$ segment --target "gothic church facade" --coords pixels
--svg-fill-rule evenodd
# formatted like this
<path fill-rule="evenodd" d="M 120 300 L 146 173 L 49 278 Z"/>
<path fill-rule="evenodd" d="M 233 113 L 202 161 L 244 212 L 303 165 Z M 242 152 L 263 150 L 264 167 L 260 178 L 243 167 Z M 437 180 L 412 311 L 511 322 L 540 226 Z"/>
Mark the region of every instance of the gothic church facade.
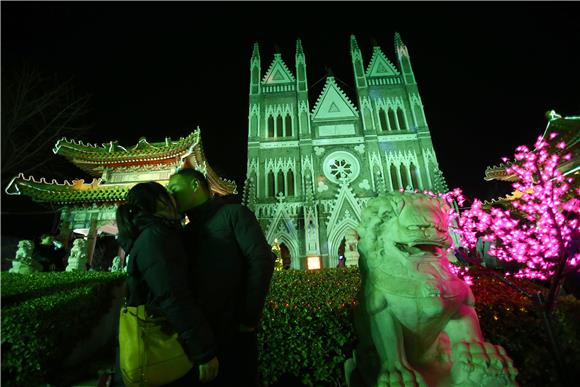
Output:
<path fill-rule="evenodd" d="M 351 35 L 351 55 L 356 93 L 356 103 L 350 100 L 332 75 L 327 76 L 325 85 L 313 107 L 309 106 L 306 58 L 300 39 L 296 43 L 295 72 L 291 71 L 278 52 L 263 77 L 258 44 L 254 44 L 250 65 L 247 174 L 243 195 L 244 204 L 254 211 L 270 244 L 278 244 L 290 262 L 291 268 L 336 267 L 343 252 L 356 249 L 356 235 L 353 231 L 360 219 L 361 211 L 369 199 L 383 192 L 406 189 L 442 191 L 445 185 L 438 164 L 407 48 L 397 32 L 395 36 L 396 67 L 385 55 L 379 46 L 375 46 L 370 60 L 365 71 L 363 57 L 355 37 Z"/>

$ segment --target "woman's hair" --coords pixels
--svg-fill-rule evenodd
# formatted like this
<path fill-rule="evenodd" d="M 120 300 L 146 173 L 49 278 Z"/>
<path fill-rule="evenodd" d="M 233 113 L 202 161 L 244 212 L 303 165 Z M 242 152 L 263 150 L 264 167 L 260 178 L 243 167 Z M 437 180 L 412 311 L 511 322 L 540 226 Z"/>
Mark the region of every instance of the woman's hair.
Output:
<path fill-rule="evenodd" d="M 119 235 L 124 238 L 133 239 L 137 237 L 139 231 L 137 225 L 133 222 L 136 216 L 142 214 L 147 214 L 152 215 L 156 213 L 157 209 L 157 203 L 160 201 L 168 204 L 172 203 L 171 197 L 165 187 L 158 183 L 152 182 L 141 183 L 137 184 L 130 189 L 126 197 L 126 203 L 122 204 L 117 208 L 116 215 L 116 221 Z"/>

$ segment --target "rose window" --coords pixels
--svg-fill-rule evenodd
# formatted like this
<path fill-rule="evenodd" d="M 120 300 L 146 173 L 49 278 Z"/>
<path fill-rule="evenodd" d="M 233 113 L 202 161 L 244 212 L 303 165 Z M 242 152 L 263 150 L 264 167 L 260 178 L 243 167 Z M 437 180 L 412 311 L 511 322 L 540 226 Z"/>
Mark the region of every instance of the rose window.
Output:
<path fill-rule="evenodd" d="M 351 164 L 349 163 L 345 160 L 334 160 L 334 163 L 330 166 L 331 174 L 335 176 L 336 180 L 340 180 L 345 179 L 350 175 L 352 174 Z"/>
<path fill-rule="evenodd" d="M 348 152 L 342 151 L 338 151 L 332 153 L 325 158 L 323 169 L 325 176 L 334 183 L 347 182 L 353 181 L 358 176 L 360 169 L 359 162 L 353 155 Z"/>

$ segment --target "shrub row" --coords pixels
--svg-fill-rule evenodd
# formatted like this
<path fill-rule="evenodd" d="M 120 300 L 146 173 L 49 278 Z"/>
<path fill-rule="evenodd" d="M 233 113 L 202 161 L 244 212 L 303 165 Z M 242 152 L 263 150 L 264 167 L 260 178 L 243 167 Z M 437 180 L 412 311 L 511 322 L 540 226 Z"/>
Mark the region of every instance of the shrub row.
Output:
<path fill-rule="evenodd" d="M 352 311 L 357 303 L 356 296 L 360 286 L 360 276 L 357 268 L 329 269 L 313 272 L 291 270 L 275 272 L 266 306 L 262 325 L 259 332 L 259 351 L 260 373 L 263 384 L 270 385 L 287 376 L 296 378 L 307 386 L 344 385 L 343 366 L 345 360 L 351 356 L 356 340 L 356 335 L 352 322 Z M 485 340 L 505 347 L 519 371 L 518 382 L 523 386 L 536 386 L 557 385 L 557 370 L 549 344 L 541 314 L 537 312 L 532 302 L 515 289 L 497 278 L 490 272 L 471 269 L 469 274 L 473 277 L 472 289 L 476 299 L 476 309 Z M 580 302 L 572 296 L 561 297 L 557 310 L 553 316 L 553 326 L 571 379 L 580 377 L 577 365 L 580 361 L 580 339 L 578 331 L 580 324 Z M 529 293 L 535 293 L 541 289 L 533 283 L 523 280 L 513 280 L 514 284 Z"/>
<path fill-rule="evenodd" d="M 3 384 L 10 386 L 36 386 L 48 383 L 58 383 L 58 372 L 62 363 L 78 341 L 89 333 L 92 326 L 110 307 L 112 289 L 123 281 L 124 276 L 119 274 L 87 272 L 83 273 L 40 273 L 29 275 L 2 273 L 2 300 L 6 286 L 7 297 L 13 301 L 12 305 L 2 306 L 2 372 Z M 20 296 L 17 291 L 18 285 L 22 286 L 23 292 Z M 17 298 L 19 303 L 13 303 Z"/>
<path fill-rule="evenodd" d="M 22 275 L 5 272 L 1 273 L 2 286 L 1 293 L 2 306 L 5 307 L 30 299 L 45 296 L 52 293 L 70 290 L 92 283 L 100 282 L 111 277 L 111 273 L 105 272 L 86 272 L 77 271 L 73 272 L 40 272 L 27 275 Z M 114 277 L 120 274 L 113 274 Z"/>
<path fill-rule="evenodd" d="M 344 385 L 343 363 L 350 357 L 357 339 L 352 320 L 352 312 L 357 303 L 357 293 L 361 286 L 358 268 L 343 268 L 315 271 L 286 270 L 275 272 L 258 334 L 260 373 L 264 385 L 271 385 L 289 375 L 307 386 L 329 386 Z M 12 304 L 2 308 L 2 381 L 9 386 L 34 386 L 58 380 L 54 372 L 76 343 L 90 332 L 92 325 L 109 309 L 111 289 L 123 280 L 123 274 L 85 272 L 81 273 L 40 273 L 28 276 L 2 273 L 2 300 L 11 299 Z M 476 298 L 476 309 L 486 340 L 505 347 L 519 371 L 518 382 L 524 386 L 558 385 L 557 370 L 541 316 L 529 299 L 488 272 L 477 272 L 472 269 L 473 284 L 472 289 Z M 561 298 L 553 317 L 553 327 L 571 379 L 579 377 L 580 347 L 580 302 L 570 295 Z M 529 293 L 537 292 L 540 288 L 528 281 L 514 280 L 515 284 Z"/>

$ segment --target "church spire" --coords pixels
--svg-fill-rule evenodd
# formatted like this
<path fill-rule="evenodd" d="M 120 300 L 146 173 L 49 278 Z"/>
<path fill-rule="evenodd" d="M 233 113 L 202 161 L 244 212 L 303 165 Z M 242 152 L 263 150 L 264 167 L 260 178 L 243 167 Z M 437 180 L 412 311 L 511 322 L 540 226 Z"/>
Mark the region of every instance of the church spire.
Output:
<path fill-rule="evenodd" d="M 258 43 L 254 42 L 253 51 L 250 63 L 250 70 L 251 74 L 250 79 L 250 95 L 260 94 L 261 65 Z"/>
<path fill-rule="evenodd" d="M 351 37 L 351 55 L 353 67 L 357 89 L 363 88 L 367 88 L 367 83 L 364 71 L 364 66 L 363 61 L 362 54 L 357 42 L 354 33 Z"/>
<path fill-rule="evenodd" d="M 397 32 L 395 32 L 394 39 L 395 44 L 395 48 L 397 49 L 401 46 L 405 46 L 404 45 L 401 38 L 400 34 Z"/>
<path fill-rule="evenodd" d="M 297 38 L 296 45 L 296 52 L 295 56 L 296 70 L 297 92 L 306 92 L 308 89 L 307 82 L 306 69 L 305 56 L 302 45 L 301 40 Z"/>
<path fill-rule="evenodd" d="M 394 38 L 395 48 L 400 69 L 403 76 L 404 83 L 408 84 L 412 84 L 416 83 L 415 80 L 410 61 L 410 58 L 408 50 L 406 46 L 403 42 L 401 37 L 399 33 L 395 32 Z"/>
<path fill-rule="evenodd" d="M 259 47 L 258 42 L 255 42 L 253 47 L 252 60 L 255 58 L 258 58 L 258 60 L 260 56 L 259 53 Z"/>
<path fill-rule="evenodd" d="M 351 42 L 351 51 L 359 50 L 360 52 L 356 38 L 354 34 L 351 34 L 350 38 Z"/>

